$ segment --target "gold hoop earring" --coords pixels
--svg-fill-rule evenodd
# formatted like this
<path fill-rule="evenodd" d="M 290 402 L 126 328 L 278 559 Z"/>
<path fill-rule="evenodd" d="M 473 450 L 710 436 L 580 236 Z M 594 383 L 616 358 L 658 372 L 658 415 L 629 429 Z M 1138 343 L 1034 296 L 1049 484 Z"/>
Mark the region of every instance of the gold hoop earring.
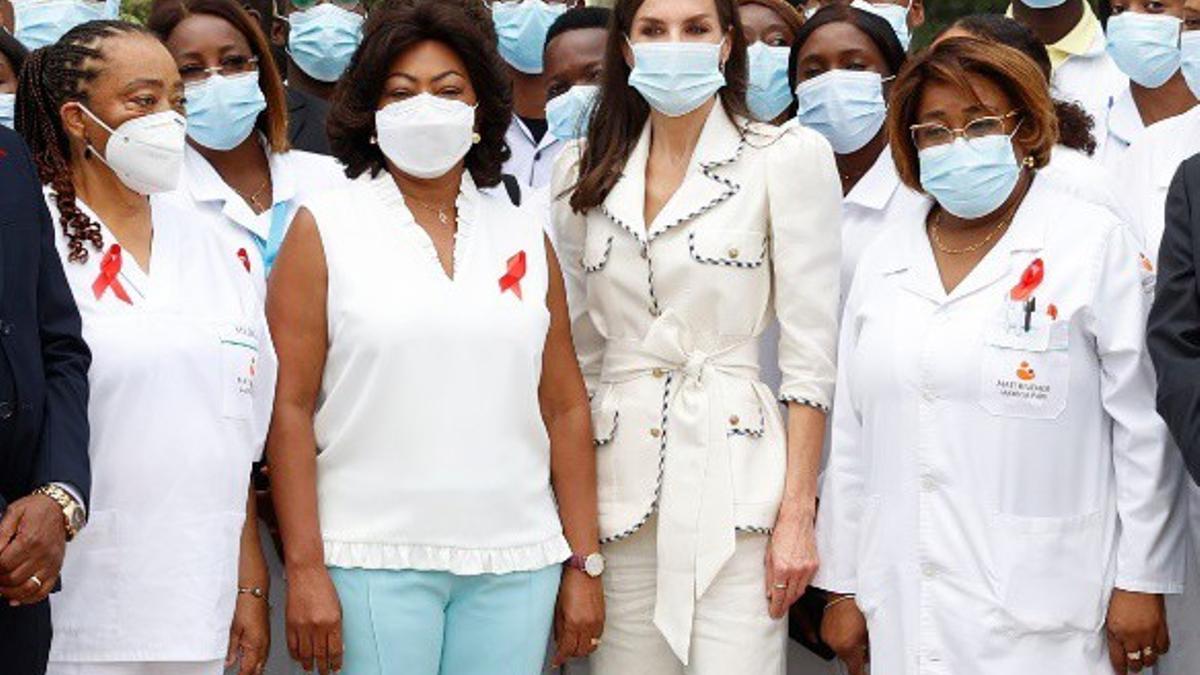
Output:
<path fill-rule="evenodd" d="M 481 136 L 478 132 L 474 132 L 472 136 L 472 144 L 475 145 L 479 144 L 482 140 Z"/>
<path fill-rule="evenodd" d="M 1022 161 L 1022 165 L 1026 168 L 1033 169 L 1036 163 L 1035 159 L 1031 156 L 1026 156 Z"/>

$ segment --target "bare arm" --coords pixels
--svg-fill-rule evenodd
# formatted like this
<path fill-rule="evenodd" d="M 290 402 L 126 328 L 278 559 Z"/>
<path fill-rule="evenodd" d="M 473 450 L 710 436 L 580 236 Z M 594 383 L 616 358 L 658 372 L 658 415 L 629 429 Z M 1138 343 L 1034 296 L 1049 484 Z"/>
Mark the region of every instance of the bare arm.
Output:
<path fill-rule="evenodd" d="M 262 589 L 262 598 L 239 590 L 225 665 L 227 669 L 235 663 L 239 663 L 238 675 L 258 675 L 265 664 L 270 646 L 269 597 L 270 577 L 259 536 L 256 493 L 252 485 L 249 490 L 245 524 L 242 533 L 240 547 L 238 585 L 240 589 Z"/>
<path fill-rule="evenodd" d="M 318 518 L 316 483 L 316 444 L 313 419 L 328 347 L 327 310 L 328 271 L 318 229 L 311 213 L 302 208 L 295 218 L 274 265 L 268 290 L 267 315 L 279 360 L 279 369 L 274 411 L 267 443 L 267 454 L 271 468 L 273 499 L 285 548 L 284 560 L 289 580 L 287 615 L 289 652 L 307 671 L 318 670 L 323 674 L 341 669 L 341 649 L 340 606 L 324 563 L 324 553 Z"/>
<path fill-rule="evenodd" d="M 553 249 L 547 240 L 549 287 L 547 299 L 551 320 L 543 354 L 543 367 L 539 395 L 543 418 L 549 435 L 551 448 L 551 476 L 565 535 L 574 553 L 585 556 L 599 551 L 599 539 L 595 458 L 592 440 L 589 401 L 573 346 L 564 280 Z M 592 643 L 602 632 L 604 615 L 602 590 L 599 580 L 588 577 L 580 571 L 568 568 L 564 574 L 556 618 L 556 639 L 559 647 L 554 662 L 558 666 L 568 658 L 585 656 L 596 649 Z"/>

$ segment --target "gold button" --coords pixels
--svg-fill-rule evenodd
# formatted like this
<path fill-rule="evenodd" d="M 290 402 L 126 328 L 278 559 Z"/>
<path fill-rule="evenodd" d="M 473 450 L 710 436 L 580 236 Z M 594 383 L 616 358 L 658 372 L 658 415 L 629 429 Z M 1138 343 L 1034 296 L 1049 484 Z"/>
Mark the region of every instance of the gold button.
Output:
<path fill-rule="evenodd" d="M 728 257 L 732 259 L 736 259 L 740 256 L 740 251 L 736 248 L 731 248 L 728 252 Z"/>
<path fill-rule="evenodd" d="M 654 378 L 661 378 L 665 376 L 666 372 L 663 368 L 655 368 L 651 371 Z"/>
<path fill-rule="evenodd" d="M 734 415 L 729 418 L 729 422 L 731 426 L 736 426 L 740 423 L 740 418 L 736 415 Z"/>
<path fill-rule="evenodd" d="M 651 428 L 650 431 L 650 435 L 655 438 L 659 438 L 662 433 L 661 429 L 657 428 Z"/>

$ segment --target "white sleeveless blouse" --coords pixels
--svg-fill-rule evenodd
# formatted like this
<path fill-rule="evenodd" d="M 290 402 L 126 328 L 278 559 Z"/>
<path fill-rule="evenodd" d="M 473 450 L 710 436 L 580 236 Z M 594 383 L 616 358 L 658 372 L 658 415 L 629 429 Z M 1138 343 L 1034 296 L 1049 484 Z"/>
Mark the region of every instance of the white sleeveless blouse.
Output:
<path fill-rule="evenodd" d="M 531 204 L 516 208 L 502 189 L 479 190 L 465 174 L 459 199 L 453 280 L 442 271 L 433 242 L 413 218 L 391 176 L 385 172 L 377 178 L 362 177 L 347 188 L 318 196 L 306 205 L 317 221 L 328 268 L 328 353 L 315 421 L 318 456 L 318 504 L 327 565 L 350 568 L 438 570 L 464 575 L 536 570 L 569 558 L 550 483 L 550 450 L 538 399 L 543 349 L 549 326 L 547 266 L 543 230 L 548 214 Z"/>

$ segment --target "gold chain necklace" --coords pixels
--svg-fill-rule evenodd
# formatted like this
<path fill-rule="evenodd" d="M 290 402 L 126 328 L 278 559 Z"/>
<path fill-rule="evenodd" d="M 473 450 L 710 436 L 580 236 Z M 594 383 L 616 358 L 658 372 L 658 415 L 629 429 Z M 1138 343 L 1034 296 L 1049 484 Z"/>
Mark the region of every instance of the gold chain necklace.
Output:
<path fill-rule="evenodd" d="M 408 195 L 403 195 L 405 200 L 414 204 L 435 215 L 442 225 L 449 225 L 451 218 L 447 213 L 454 208 L 454 204 L 444 207 L 437 206 Z"/>
<path fill-rule="evenodd" d="M 271 180 L 269 175 L 256 191 L 249 195 L 235 188 L 235 192 L 240 196 L 258 213 L 265 211 L 270 206 L 261 204 L 260 199 L 264 190 L 270 185 Z"/>
<path fill-rule="evenodd" d="M 942 211 L 939 210 L 929 228 L 932 240 L 936 248 L 941 252 L 948 255 L 958 255 L 975 252 L 990 243 L 1001 230 L 1008 224 L 1011 217 L 1011 213 L 998 221 L 984 239 L 974 244 L 958 249 L 954 249 L 945 245 L 938 232 L 941 227 L 941 219 Z"/>

